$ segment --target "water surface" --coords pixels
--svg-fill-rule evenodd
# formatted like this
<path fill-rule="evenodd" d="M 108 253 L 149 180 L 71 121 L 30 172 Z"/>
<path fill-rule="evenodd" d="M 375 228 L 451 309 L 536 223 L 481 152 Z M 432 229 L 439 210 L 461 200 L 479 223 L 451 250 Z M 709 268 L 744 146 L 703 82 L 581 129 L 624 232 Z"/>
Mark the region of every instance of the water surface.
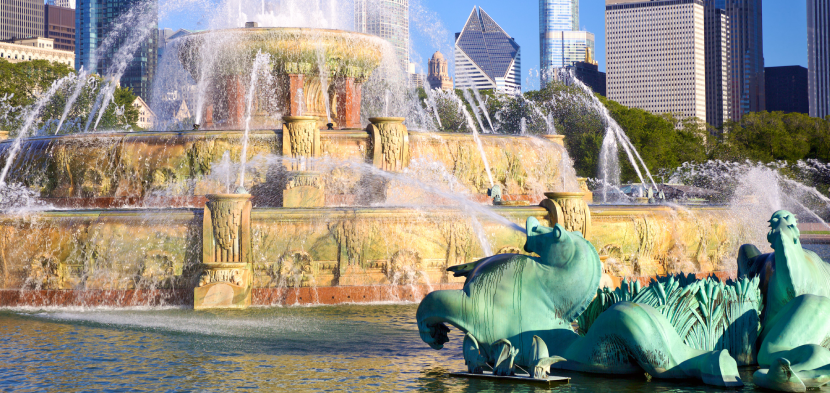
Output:
<path fill-rule="evenodd" d="M 268 391 L 291 392 L 322 391 L 368 391 L 472 392 L 479 391 L 530 392 L 541 391 L 570 392 L 723 392 L 691 380 L 667 382 L 646 381 L 644 377 L 606 378 L 588 374 L 555 372 L 573 377 L 570 384 L 549 389 L 532 385 L 461 379 L 449 376 L 448 372 L 465 370 L 460 349 L 463 336 L 455 329 L 450 334 L 451 341 L 440 351 L 434 351 L 420 340 L 414 320 L 416 304 L 352 305 L 310 307 L 258 308 L 241 311 L 196 312 L 189 309 L 120 309 L 116 310 L 50 309 L 8 309 L 0 311 L 0 359 L 0 390 L 39 391 Z M 756 391 L 751 383 L 751 369 L 744 369 L 741 376 L 747 384 L 741 391 Z"/>

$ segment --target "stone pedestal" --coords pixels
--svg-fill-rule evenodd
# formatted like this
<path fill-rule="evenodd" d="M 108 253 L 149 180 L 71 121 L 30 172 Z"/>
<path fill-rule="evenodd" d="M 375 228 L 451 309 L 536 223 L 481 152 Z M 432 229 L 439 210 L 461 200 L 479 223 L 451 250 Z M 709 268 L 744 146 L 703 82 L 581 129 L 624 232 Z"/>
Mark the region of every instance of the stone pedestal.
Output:
<path fill-rule="evenodd" d="M 289 172 L 287 181 L 283 195 L 283 207 L 321 207 L 325 206 L 324 182 L 319 172 L 308 171 L 310 172 Z"/>
<path fill-rule="evenodd" d="M 589 208 L 584 199 L 585 194 L 581 192 L 549 192 L 544 194 L 548 199 L 543 200 L 539 205 L 548 210 L 548 216 L 551 226 L 557 223 L 563 226 L 569 231 L 580 231 L 586 239 L 589 239 L 591 224 L 591 214 Z"/>
<path fill-rule="evenodd" d="M 565 136 L 563 135 L 542 135 L 542 139 L 543 138 L 549 141 L 557 144 L 563 147 L 564 147 L 564 140 Z"/>
<path fill-rule="evenodd" d="M 341 77 L 336 80 L 335 84 L 337 96 L 337 122 L 343 128 L 361 128 L 360 119 L 360 105 L 362 97 L 362 84 L 357 81 L 355 77 Z"/>
<path fill-rule="evenodd" d="M 587 182 L 587 178 L 582 177 L 578 177 L 577 180 L 580 192 L 585 193 L 583 198 L 587 204 L 593 204 L 593 194 L 588 187 Z"/>
<path fill-rule="evenodd" d="M 410 157 L 409 150 L 409 140 L 408 131 L 403 122 L 406 118 L 398 117 L 374 117 L 369 119 L 371 123 L 366 130 L 372 135 L 373 165 L 385 171 L 392 172 L 399 172 L 406 168 L 409 164 Z"/>
<path fill-rule="evenodd" d="M 321 156 L 320 132 L 316 117 L 310 116 L 287 116 L 282 118 L 285 122 L 283 126 L 283 148 L 284 164 L 289 173 L 283 195 L 283 207 L 321 207 L 325 205 L 324 184 L 321 174 L 315 171 L 315 160 Z"/>
<path fill-rule="evenodd" d="M 207 196 L 208 201 L 205 208 L 203 222 L 203 242 L 202 273 L 194 293 L 194 309 L 229 308 L 243 309 L 250 306 L 253 275 L 251 261 L 251 234 L 250 230 L 251 194 L 213 194 Z"/>

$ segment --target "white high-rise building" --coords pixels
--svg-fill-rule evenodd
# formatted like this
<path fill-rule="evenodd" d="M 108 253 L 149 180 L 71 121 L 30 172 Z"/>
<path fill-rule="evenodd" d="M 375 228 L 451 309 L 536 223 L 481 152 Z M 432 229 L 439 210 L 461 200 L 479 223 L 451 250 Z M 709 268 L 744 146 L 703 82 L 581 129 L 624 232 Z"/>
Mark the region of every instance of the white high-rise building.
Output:
<path fill-rule="evenodd" d="M 455 88 L 494 89 L 500 91 L 515 91 L 521 89 L 521 68 L 520 47 L 483 9 L 474 7 L 468 19 L 462 32 L 456 34 L 455 51 Z"/>
<path fill-rule="evenodd" d="M 706 122 L 706 96 L 704 30 L 704 8 L 702 0 L 606 0 L 606 19 L 607 94 L 609 98 L 629 107 L 638 107 L 656 114 L 671 113 L 681 117 L 695 117 Z"/>
<path fill-rule="evenodd" d="M 830 0 L 807 0 L 808 55 L 809 95 L 810 116 L 823 118 L 830 115 Z"/>
<path fill-rule="evenodd" d="M 396 54 L 401 65 L 401 70 L 407 71 L 410 62 L 409 57 L 410 38 L 409 29 L 409 11 L 408 0 L 354 0 L 354 21 L 355 31 L 375 35 L 385 39 L 394 46 Z"/>

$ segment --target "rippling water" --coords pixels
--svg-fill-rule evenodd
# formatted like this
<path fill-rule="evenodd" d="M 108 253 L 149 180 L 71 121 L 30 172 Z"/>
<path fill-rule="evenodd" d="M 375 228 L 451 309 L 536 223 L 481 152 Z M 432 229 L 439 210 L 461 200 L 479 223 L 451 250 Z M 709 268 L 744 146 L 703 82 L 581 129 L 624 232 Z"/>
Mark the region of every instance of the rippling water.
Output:
<path fill-rule="evenodd" d="M 550 391 L 546 388 L 521 384 L 452 378 L 447 373 L 464 369 L 460 348 L 462 337 L 456 329 L 451 332 L 451 342 L 441 351 L 432 350 L 420 340 L 414 320 L 416 304 L 400 305 L 358 305 L 248 309 L 244 311 L 195 312 L 189 309 L 82 310 L 78 309 L 0 310 L 0 390 L 57 391 L 143 390 L 150 391 L 342 391 L 389 391 L 468 392 L 488 390 L 517 392 Z M 647 382 L 641 377 L 614 379 L 585 374 L 556 371 L 558 375 L 572 376 L 571 384 L 549 389 L 564 392 L 618 392 L 622 391 L 697 392 L 724 391 L 691 381 Z M 742 377 L 747 384 L 742 391 L 754 391 L 750 381 L 752 369 L 742 370 Z"/>

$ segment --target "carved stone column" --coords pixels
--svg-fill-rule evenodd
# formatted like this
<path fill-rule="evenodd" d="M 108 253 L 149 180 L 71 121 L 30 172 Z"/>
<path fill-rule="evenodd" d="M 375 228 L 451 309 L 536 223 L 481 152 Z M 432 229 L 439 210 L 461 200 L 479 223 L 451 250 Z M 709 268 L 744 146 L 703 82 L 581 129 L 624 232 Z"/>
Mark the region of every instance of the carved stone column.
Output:
<path fill-rule="evenodd" d="M 335 82 L 337 97 L 337 122 L 344 128 L 361 128 L 360 119 L 360 105 L 362 97 L 362 84 L 354 77 L 340 77 Z"/>
<path fill-rule="evenodd" d="M 225 120 L 226 120 L 226 127 L 238 127 L 242 125 L 244 120 L 245 106 L 245 90 L 242 81 L 241 76 L 237 75 L 228 75 L 224 77 L 224 94 L 226 102 L 226 108 L 227 112 Z"/>
<path fill-rule="evenodd" d="M 321 157 L 320 131 L 317 125 L 317 117 L 309 116 L 285 116 L 283 128 L 283 154 L 285 158 L 284 164 L 289 172 L 285 189 L 283 195 L 283 207 L 322 207 L 325 203 L 323 181 L 320 177 L 320 173 L 315 171 L 314 159 Z"/>
<path fill-rule="evenodd" d="M 406 127 L 403 123 L 405 119 L 401 117 L 374 117 L 369 119 L 371 123 L 367 129 L 372 135 L 373 165 L 388 172 L 400 172 L 408 166 L 410 160 L 408 131 Z"/>
<path fill-rule="evenodd" d="M 305 100 L 304 93 L 305 92 L 300 90 L 304 88 L 305 76 L 302 74 L 289 74 L 289 104 L 288 102 L 290 116 L 303 116 L 304 112 L 304 108 L 302 108 Z"/>
<path fill-rule="evenodd" d="M 557 223 L 563 226 L 569 231 L 580 231 L 583 235 L 585 239 L 589 239 L 591 226 L 591 215 L 590 210 L 584 199 L 585 195 L 581 192 L 549 192 L 544 194 L 548 199 L 543 200 L 539 205 L 548 210 L 548 216 L 551 226 Z"/>
<path fill-rule="evenodd" d="M 203 119 L 203 124 L 204 128 L 208 129 L 213 127 L 214 123 L 213 114 L 213 104 L 209 104 L 211 105 L 207 105 L 205 111 Z"/>
<path fill-rule="evenodd" d="M 251 195 L 247 194 L 207 194 L 208 201 L 205 208 L 203 222 L 203 242 L 202 273 L 194 293 L 194 309 L 227 308 L 247 308 L 251 303 L 251 292 L 253 275 L 251 261 L 251 235 L 250 231 Z"/>

